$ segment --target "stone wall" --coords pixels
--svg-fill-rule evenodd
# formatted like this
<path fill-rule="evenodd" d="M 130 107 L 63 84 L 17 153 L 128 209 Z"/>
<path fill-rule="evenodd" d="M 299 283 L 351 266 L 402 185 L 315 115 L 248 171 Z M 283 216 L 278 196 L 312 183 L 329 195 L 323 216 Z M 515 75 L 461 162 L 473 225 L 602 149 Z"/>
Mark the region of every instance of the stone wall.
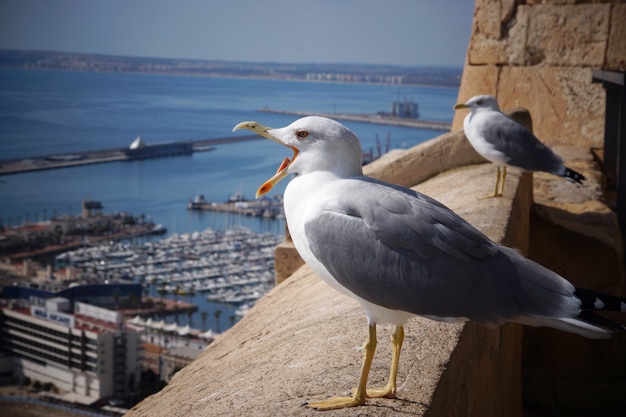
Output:
<path fill-rule="evenodd" d="M 322 399 L 330 395 L 344 395 L 357 383 L 362 357 L 361 345 L 366 333 L 366 316 L 356 301 L 339 293 L 324 283 L 306 266 L 302 266 L 255 305 L 243 319 L 214 342 L 191 364 L 177 373 L 162 391 L 144 400 L 127 413 L 127 417 L 260 416 L 308 416 L 325 414 L 304 407 L 305 401 Z M 416 317 L 407 324 L 399 370 L 397 399 L 369 399 L 366 406 L 356 409 L 333 410 L 326 413 L 335 416 L 491 416 L 521 417 L 522 413 L 521 325 L 509 324 L 496 329 L 488 329 L 475 323 L 445 323 Z M 443 157 L 433 166 L 434 156 L 456 146 L 470 150 L 461 132 L 445 135 L 402 153 L 389 156 L 386 163 L 373 168 L 382 176 L 393 176 L 394 168 L 411 161 L 415 178 L 399 177 L 400 182 L 429 178 L 412 188 L 436 198 L 475 225 L 492 239 L 525 251 L 528 239 L 529 208 L 532 200 L 532 177 L 513 169 L 509 172 L 504 198 L 479 200 L 481 196 L 492 190 L 495 170 L 491 164 L 466 165 L 472 152 L 457 152 L 458 160 Z M 380 325 L 378 333 L 378 347 L 369 379 L 370 386 L 384 385 L 388 376 L 391 351 L 389 340 L 392 328 Z M 431 171 L 440 162 L 443 173 Z"/>
<path fill-rule="evenodd" d="M 477 94 L 491 94 L 497 98 L 503 109 L 520 106 L 528 108 L 533 117 L 533 131 L 543 142 L 556 147 L 569 165 L 584 172 L 591 179 L 573 193 L 570 186 L 547 175 L 536 174 L 534 180 L 534 203 L 530 217 L 529 257 L 562 274 L 577 285 L 624 295 L 624 253 L 616 216 L 602 201 L 599 172 L 587 150 L 592 147 L 602 147 L 604 138 L 605 94 L 601 84 L 592 83 L 592 69 L 626 72 L 626 1 L 546 0 L 477 0 L 472 31 L 459 97 L 461 102 Z M 560 332 L 542 329 L 525 329 L 523 356 L 523 396 L 526 415 L 625 415 L 626 399 L 621 395 L 626 387 L 626 358 L 623 352 L 623 336 L 618 336 L 611 341 L 588 341 Z M 461 128 L 465 112 L 456 112 L 453 129 Z"/>
<path fill-rule="evenodd" d="M 549 145 L 564 144 L 587 147 L 602 145 L 604 118 L 604 92 L 600 84 L 592 84 L 592 69 L 626 71 L 626 5 L 623 1 L 537 0 L 477 0 L 471 38 L 468 49 L 459 97 L 459 101 L 464 101 L 477 94 L 491 94 L 497 98 L 502 108 L 523 107 L 528 109 L 533 117 L 535 134 Z M 457 112 L 453 124 L 453 130 L 462 128 L 463 112 Z"/>
<path fill-rule="evenodd" d="M 601 86 L 590 83 L 593 68 L 626 71 L 626 3 L 615 1 L 547 0 L 477 0 L 471 39 L 458 101 L 483 93 L 495 95 L 503 108 L 529 107 L 535 132 L 549 145 L 559 145 L 569 164 L 590 178 L 585 186 L 572 185 L 558 178 L 524 174 L 510 169 L 504 198 L 477 200 L 492 189 L 494 173 L 491 164 L 475 165 L 482 161 L 469 147 L 460 130 L 465 112 L 457 112 L 452 133 L 404 152 L 391 154 L 366 169 L 368 174 L 416 189 L 442 201 L 494 240 L 512 246 L 582 284 L 614 292 L 623 292 L 623 251 L 614 215 L 599 199 L 599 174 L 588 148 L 601 144 L 604 118 L 604 93 Z M 400 366 L 398 400 L 370 399 L 366 408 L 331 411 L 332 415 L 422 416 L 619 415 L 626 414 L 624 335 L 605 341 L 592 341 L 548 329 L 530 329 L 511 324 L 493 331 L 474 324 L 446 324 L 418 318 L 409 322 Z M 286 281 L 261 300 L 244 319 L 216 341 L 195 362 L 175 375 L 170 385 L 130 410 L 128 417 L 232 415 L 303 416 L 318 414 L 301 406 L 306 401 L 344 392 L 356 382 L 362 356 L 358 349 L 365 332 L 365 319 L 359 305 L 323 284 L 300 260 L 293 259 L 294 249 L 286 245 L 277 253 L 277 270 Z M 379 347 L 370 376 L 370 384 L 383 384 L 388 372 L 389 345 L 382 340 L 390 330 L 381 330 Z"/>

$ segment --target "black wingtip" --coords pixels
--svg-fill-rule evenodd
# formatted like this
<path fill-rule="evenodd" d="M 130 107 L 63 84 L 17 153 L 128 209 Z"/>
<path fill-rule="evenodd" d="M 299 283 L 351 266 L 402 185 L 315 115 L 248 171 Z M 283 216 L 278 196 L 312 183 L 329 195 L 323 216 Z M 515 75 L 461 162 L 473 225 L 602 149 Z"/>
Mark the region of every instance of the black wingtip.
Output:
<path fill-rule="evenodd" d="M 574 295 L 580 299 L 582 304 L 581 307 L 582 310 L 600 310 L 609 311 L 626 312 L 626 298 L 611 295 L 587 289 L 577 287 L 575 290 Z"/>
<path fill-rule="evenodd" d="M 578 320 L 601 327 L 612 332 L 618 332 L 622 333 L 626 332 L 626 328 L 621 324 L 609 319 L 594 313 L 590 311 L 581 311 L 577 318 Z"/>
<path fill-rule="evenodd" d="M 581 184 L 585 179 L 586 181 L 586 177 L 579 173 L 571 169 L 566 167 L 565 172 L 563 176 L 565 179 Z"/>

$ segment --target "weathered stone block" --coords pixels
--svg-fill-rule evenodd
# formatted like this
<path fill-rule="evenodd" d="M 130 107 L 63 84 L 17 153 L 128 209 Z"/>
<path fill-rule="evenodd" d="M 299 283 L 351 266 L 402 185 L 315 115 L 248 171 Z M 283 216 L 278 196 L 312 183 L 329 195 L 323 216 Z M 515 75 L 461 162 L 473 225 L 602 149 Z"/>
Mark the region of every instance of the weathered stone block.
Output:
<path fill-rule="evenodd" d="M 486 38 L 499 39 L 501 35 L 501 28 L 500 24 L 501 14 L 501 0 L 477 0 L 474 15 L 474 24 L 472 38 L 478 34 L 485 36 Z"/>
<path fill-rule="evenodd" d="M 496 97 L 500 67 L 493 65 L 483 65 L 479 66 L 466 64 L 464 68 L 459 94 L 457 102 L 464 102 L 476 95 L 481 94 L 488 94 Z M 456 111 L 454 117 L 452 127 L 452 131 L 463 129 L 463 122 L 466 112 Z"/>
<path fill-rule="evenodd" d="M 278 285 L 290 276 L 300 267 L 304 264 L 304 262 L 297 251 L 291 240 L 286 240 L 277 246 L 275 250 L 275 284 Z"/>
<path fill-rule="evenodd" d="M 573 68 L 540 66 L 538 67 L 503 67 L 499 77 L 497 98 L 502 108 L 524 107 L 529 110 L 533 118 L 534 132 L 547 145 L 566 144 L 584 147 L 598 146 L 603 141 L 604 121 L 604 92 L 599 84 L 591 84 L 591 68 Z"/>
<path fill-rule="evenodd" d="M 622 72 L 626 71 L 626 4 L 613 4 L 610 27 L 610 31 L 607 50 L 606 63 L 603 69 Z"/>
<path fill-rule="evenodd" d="M 408 187 L 418 184 L 446 170 L 468 165 L 484 162 L 482 157 L 476 153 L 464 136 L 463 131 L 456 131 L 447 133 L 431 140 L 418 145 L 404 152 L 391 152 L 364 168 L 364 174 L 403 186 Z"/>
<path fill-rule="evenodd" d="M 583 5 L 538 5 L 529 8 L 530 14 L 526 45 L 526 51 L 536 51 L 535 62 L 531 60 L 528 64 L 533 65 L 542 62 L 548 65 L 571 66 L 590 66 L 599 67 L 603 64 L 606 45 L 608 40 L 611 5 L 607 4 L 585 4 Z M 530 54 L 529 58 L 534 55 Z"/>
<path fill-rule="evenodd" d="M 495 6 L 490 0 L 477 4 L 472 36 L 468 50 L 469 63 L 473 65 L 495 64 L 510 65 L 526 65 L 591 66 L 600 67 L 604 61 L 605 50 L 609 37 L 611 4 L 571 4 L 513 5 L 507 0 Z M 617 44 L 626 42 L 626 37 L 617 29 L 613 40 Z M 614 18 L 616 26 L 620 26 L 618 22 L 624 22 Z"/>

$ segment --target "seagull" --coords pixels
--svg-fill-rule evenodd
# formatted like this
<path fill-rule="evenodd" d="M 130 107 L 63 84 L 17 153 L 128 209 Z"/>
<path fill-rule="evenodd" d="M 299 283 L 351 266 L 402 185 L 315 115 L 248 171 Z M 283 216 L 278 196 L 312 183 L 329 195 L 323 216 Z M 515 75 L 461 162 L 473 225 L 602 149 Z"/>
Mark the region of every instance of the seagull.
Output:
<path fill-rule="evenodd" d="M 286 219 L 294 245 L 305 262 L 330 286 L 358 301 L 367 315 L 368 331 L 359 381 L 351 397 L 336 396 L 325 400 L 307 403 L 308 407 L 324 410 L 364 405 L 367 397 L 396 398 L 397 371 L 406 321 L 416 315 L 443 321 L 474 320 L 492 328 L 510 321 L 533 326 L 548 326 L 592 338 L 606 338 L 615 330 L 625 330 L 621 325 L 594 314 L 592 310 L 626 311 L 626 299 L 577 288 L 556 273 L 524 257 L 513 249 L 498 245 L 444 205 L 424 194 L 362 175 L 362 146 L 353 132 L 338 122 L 324 117 L 311 116 L 302 118 L 283 128 L 270 128 L 253 121 L 241 122 L 233 130 L 247 129 L 291 149 L 294 155 L 283 159 L 277 173 L 258 188 L 257 197 L 267 193 L 280 181 L 291 174 L 296 174 L 284 191 L 284 206 Z M 392 335 L 392 362 L 386 387 L 367 389 L 366 384 L 377 342 L 376 328 L 379 323 L 395 325 Z"/>
<path fill-rule="evenodd" d="M 527 171 L 541 171 L 562 177 L 572 182 L 581 183 L 586 179 L 583 175 L 563 165 L 563 159 L 536 138 L 531 131 L 502 113 L 495 98 L 488 95 L 479 95 L 473 97 L 465 103 L 459 103 L 454 106 L 454 110 L 465 109 L 470 109 L 470 113 L 465 117 L 463 126 L 465 134 L 470 143 L 479 154 L 497 166 L 495 190 L 493 194 L 485 197 L 493 197 L 502 196 L 506 175 L 506 165 L 521 168 Z"/>

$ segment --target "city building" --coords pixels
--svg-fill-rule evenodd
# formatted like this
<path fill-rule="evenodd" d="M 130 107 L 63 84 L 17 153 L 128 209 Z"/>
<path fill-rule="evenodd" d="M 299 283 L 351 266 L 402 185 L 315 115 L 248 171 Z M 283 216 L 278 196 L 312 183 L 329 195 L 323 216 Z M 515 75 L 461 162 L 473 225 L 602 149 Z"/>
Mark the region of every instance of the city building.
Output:
<path fill-rule="evenodd" d="M 11 306 L 2 308 L 0 315 L 0 350 L 12 357 L 13 376 L 19 381 L 26 379 L 53 384 L 62 399 L 71 402 L 91 404 L 101 399 L 122 399 L 136 391 L 140 381 L 142 368 L 141 340 L 138 332 L 126 328 L 121 315 L 117 312 L 76 301 L 72 311 L 69 299 L 60 297 L 44 299 L 32 297 L 27 306 L 24 300 L 14 301 Z"/>
<path fill-rule="evenodd" d="M 161 360 L 160 379 L 165 382 L 169 383 L 176 372 L 190 364 L 195 358 L 199 356 L 203 351 L 195 347 L 185 346 L 180 346 L 161 353 Z"/>

